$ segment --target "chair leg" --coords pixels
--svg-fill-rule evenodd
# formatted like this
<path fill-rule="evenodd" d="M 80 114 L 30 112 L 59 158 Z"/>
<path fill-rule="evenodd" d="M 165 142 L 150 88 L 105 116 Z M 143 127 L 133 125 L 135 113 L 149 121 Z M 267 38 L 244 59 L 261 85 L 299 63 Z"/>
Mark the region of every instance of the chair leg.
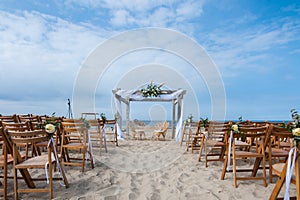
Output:
<path fill-rule="evenodd" d="M 60 172 L 61 174 L 66 188 L 69 188 L 69 183 L 68 183 L 64 168 L 64 164 L 63 166 L 60 160 L 59 163 L 60 161 L 60 165 L 61 171 Z"/>
<path fill-rule="evenodd" d="M 185 133 L 184 130 L 181 136 L 180 146 L 182 146 L 184 137 L 185 135 Z"/>
<path fill-rule="evenodd" d="M 103 139 L 104 143 L 105 151 L 107 154 L 107 145 L 106 136 L 104 135 Z M 117 144 L 117 140 L 116 143 Z M 117 146 L 119 145 L 115 145 Z"/>
<path fill-rule="evenodd" d="M 82 172 L 84 172 L 85 162 L 86 157 L 85 154 L 86 156 L 86 151 L 84 148 L 82 151 L 83 156 L 82 157 Z"/>
<path fill-rule="evenodd" d="M 263 175 L 264 183 L 264 187 L 267 187 L 266 176 L 266 160 L 264 156 L 262 160 L 263 168 Z"/>
<path fill-rule="evenodd" d="M 273 175 L 272 172 L 273 174 L 272 169 L 272 160 L 270 155 L 268 159 L 269 163 L 269 181 L 271 184 L 273 179 Z"/>
<path fill-rule="evenodd" d="M 234 155 L 236 154 L 234 152 L 232 158 L 233 156 L 233 169 L 234 183 L 234 188 L 237 188 L 237 180 L 236 165 L 236 159 Z M 233 149 L 232 147 L 233 151 L 235 151 L 234 148 L 235 148 L 233 145 Z"/>
<path fill-rule="evenodd" d="M 117 131 L 115 131 L 115 143 L 117 147 L 118 145 L 118 140 L 117 135 Z"/>
<path fill-rule="evenodd" d="M 102 155 L 102 151 L 103 139 L 103 135 L 104 134 L 100 133 L 99 139 L 100 145 L 99 143 L 100 147 L 100 157 Z"/>
<path fill-rule="evenodd" d="M 50 193 L 49 191 L 50 195 L 50 199 L 54 198 L 53 197 L 53 179 L 52 181 L 53 177 L 52 171 L 53 173 L 52 166 L 52 162 L 49 162 L 48 172 L 49 176 L 49 187 Z"/>
<path fill-rule="evenodd" d="M 205 139 L 201 138 L 200 150 L 199 151 L 198 162 L 202 161 L 201 160 L 202 153 L 203 149 L 204 140 Z"/>
<path fill-rule="evenodd" d="M 221 180 L 224 180 L 225 178 L 226 173 L 227 169 L 228 161 L 228 156 L 226 151 L 226 154 L 223 167 L 221 176 Z M 230 163 L 229 164 L 230 166 Z"/>
<path fill-rule="evenodd" d="M 207 153 L 208 155 L 207 149 L 207 145 L 205 142 L 205 148 L 204 146 L 205 150 L 204 148 L 205 152 L 205 166 L 208 167 L 208 159 L 207 161 L 208 158 Z"/>
<path fill-rule="evenodd" d="M 94 161 L 92 155 L 93 154 L 89 151 L 88 150 L 90 159 L 92 170 L 94 167 Z"/>
<path fill-rule="evenodd" d="M 13 171 L 14 171 L 14 196 L 15 200 L 18 200 L 18 185 L 17 174 L 17 170 L 15 167 Z"/>
<path fill-rule="evenodd" d="M 5 145 L 3 145 L 4 162 L 3 172 L 4 174 L 4 178 L 3 183 L 4 181 L 3 185 L 4 189 L 3 194 L 3 198 L 6 199 L 7 197 L 7 151 Z"/>

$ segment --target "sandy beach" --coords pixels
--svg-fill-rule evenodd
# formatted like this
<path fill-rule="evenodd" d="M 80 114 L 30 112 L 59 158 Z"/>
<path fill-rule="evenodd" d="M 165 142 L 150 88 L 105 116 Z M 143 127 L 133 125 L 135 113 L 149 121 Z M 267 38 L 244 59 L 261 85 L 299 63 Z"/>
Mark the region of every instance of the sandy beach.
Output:
<path fill-rule="evenodd" d="M 83 174 L 79 167 L 74 167 L 66 166 L 65 168 L 70 187 L 66 188 L 60 185 L 59 181 L 55 181 L 53 186 L 54 192 L 54 199 L 70 199 L 75 200 L 79 199 L 112 200 L 144 200 L 186 199 L 190 200 L 197 199 L 268 199 L 273 189 L 275 183 L 269 184 L 265 188 L 262 181 L 238 181 L 238 188 L 233 188 L 233 178 L 232 174 L 227 174 L 224 180 L 220 180 L 222 166 L 222 162 L 210 162 L 207 169 L 203 161 L 197 162 L 198 151 L 193 153 L 185 151 L 185 145 L 181 147 L 179 142 L 172 141 L 168 137 L 166 141 L 142 140 L 134 140 L 126 138 L 123 140 L 119 140 L 119 147 L 108 142 L 108 153 L 103 152 L 101 157 L 98 148 L 93 148 L 93 153 L 95 160 L 95 168 L 93 169 L 87 164 Z M 20 199 L 47 199 L 49 194 L 21 194 Z M 13 180 L 9 179 L 9 198 L 13 199 Z M 295 185 L 291 185 L 291 195 L 295 194 Z M 280 196 L 284 194 L 283 189 Z M 171 133 L 166 134 L 170 137 Z"/>

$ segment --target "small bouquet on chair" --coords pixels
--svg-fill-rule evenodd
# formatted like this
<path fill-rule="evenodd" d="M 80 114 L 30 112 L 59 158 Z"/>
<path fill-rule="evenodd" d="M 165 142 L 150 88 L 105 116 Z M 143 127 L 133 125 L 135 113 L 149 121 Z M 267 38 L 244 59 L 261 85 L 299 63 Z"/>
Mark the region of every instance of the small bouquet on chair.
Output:
<path fill-rule="evenodd" d="M 52 138 L 55 133 L 55 132 L 60 126 L 60 122 L 58 122 L 55 118 L 55 113 L 53 113 L 52 116 L 46 119 L 39 124 L 37 124 L 37 128 L 42 129 L 44 129 L 47 134 L 50 140 L 51 137 Z"/>
<path fill-rule="evenodd" d="M 300 150 L 300 128 L 295 128 L 292 130 L 294 141 L 294 146 L 298 147 Z"/>
<path fill-rule="evenodd" d="M 292 109 L 291 112 L 293 123 L 292 121 L 293 127 L 292 131 L 293 135 L 294 141 L 294 146 L 299 148 L 300 150 L 300 117 L 298 113 L 295 109 Z"/>

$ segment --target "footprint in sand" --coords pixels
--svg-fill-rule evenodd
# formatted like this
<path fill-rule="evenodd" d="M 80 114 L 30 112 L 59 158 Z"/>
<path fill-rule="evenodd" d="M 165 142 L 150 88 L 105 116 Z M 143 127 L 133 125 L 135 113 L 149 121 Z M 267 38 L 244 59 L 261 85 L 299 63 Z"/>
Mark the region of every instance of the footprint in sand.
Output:
<path fill-rule="evenodd" d="M 137 197 L 136 193 L 130 192 L 132 193 L 129 193 L 128 197 L 130 200 L 134 200 L 138 198 Z"/>
<path fill-rule="evenodd" d="M 161 177 L 164 179 L 169 179 L 169 173 L 164 173 Z"/>
<path fill-rule="evenodd" d="M 151 193 L 149 196 L 149 199 L 152 200 L 160 200 L 161 198 L 159 194 L 155 193 Z"/>
<path fill-rule="evenodd" d="M 183 183 L 184 182 L 190 177 L 190 175 L 186 173 L 182 173 L 179 177 L 178 180 Z"/>

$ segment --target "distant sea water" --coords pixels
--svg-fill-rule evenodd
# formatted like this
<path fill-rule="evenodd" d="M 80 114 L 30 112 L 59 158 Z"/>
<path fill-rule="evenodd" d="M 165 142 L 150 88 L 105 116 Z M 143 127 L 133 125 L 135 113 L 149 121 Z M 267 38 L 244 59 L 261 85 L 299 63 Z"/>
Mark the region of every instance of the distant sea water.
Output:
<path fill-rule="evenodd" d="M 153 120 L 154 121 L 148 120 L 138 120 L 138 121 L 146 124 L 147 125 L 152 126 L 158 123 L 165 121 L 165 120 Z M 126 126 L 126 122 L 124 119 L 122 122 L 122 125 Z M 172 124 L 172 120 L 166 120 L 168 123 L 169 121 L 170 126 Z M 130 120 L 133 121 L 135 120 Z M 176 121 L 175 122 L 176 124 Z"/>
<path fill-rule="evenodd" d="M 272 123 L 280 123 L 285 122 L 283 123 L 291 122 L 291 120 L 251 120 L 249 121 L 258 122 L 264 122 L 266 121 Z M 154 121 L 148 120 L 139 120 L 137 121 L 142 122 L 146 124 L 147 125 L 152 126 L 160 122 L 162 122 L 165 120 L 152 120 Z M 123 127 L 124 126 L 126 126 L 126 122 L 124 119 L 122 122 Z M 172 124 L 172 120 L 166 120 L 170 125 Z M 238 120 L 229 120 L 233 122 L 238 122 Z M 175 121 L 175 125 L 177 123 L 176 119 Z M 135 120 L 130 120 L 133 121 Z M 225 119 L 224 121 L 226 121 Z"/>

